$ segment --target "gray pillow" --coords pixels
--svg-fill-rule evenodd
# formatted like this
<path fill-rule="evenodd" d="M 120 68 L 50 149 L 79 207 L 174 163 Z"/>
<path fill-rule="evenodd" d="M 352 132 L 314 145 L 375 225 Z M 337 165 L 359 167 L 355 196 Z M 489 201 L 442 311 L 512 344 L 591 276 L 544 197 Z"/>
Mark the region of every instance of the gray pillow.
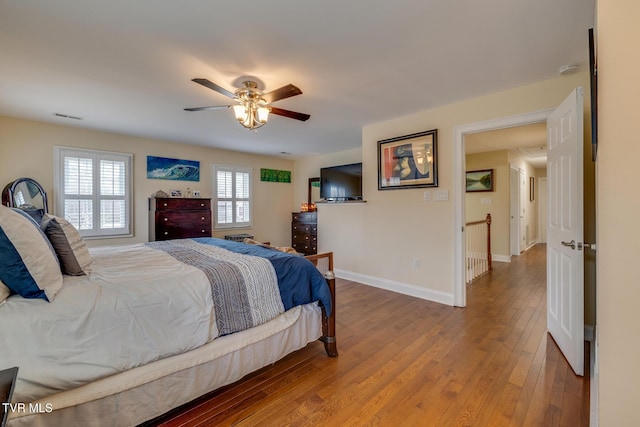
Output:
<path fill-rule="evenodd" d="M 85 242 L 79 232 L 73 225 L 63 218 L 48 214 L 45 214 L 41 223 L 41 227 L 51 243 L 60 261 L 62 271 L 64 274 L 77 276 L 89 274 L 90 270 L 92 259 Z"/>

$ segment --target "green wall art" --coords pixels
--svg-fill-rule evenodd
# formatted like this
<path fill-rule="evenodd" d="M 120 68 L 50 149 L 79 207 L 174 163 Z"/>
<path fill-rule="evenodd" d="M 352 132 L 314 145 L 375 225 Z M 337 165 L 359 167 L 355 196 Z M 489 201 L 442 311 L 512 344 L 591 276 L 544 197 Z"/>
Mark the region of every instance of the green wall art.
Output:
<path fill-rule="evenodd" d="M 278 170 L 261 168 L 261 181 L 272 182 L 278 182 L 291 183 L 291 171 Z"/>

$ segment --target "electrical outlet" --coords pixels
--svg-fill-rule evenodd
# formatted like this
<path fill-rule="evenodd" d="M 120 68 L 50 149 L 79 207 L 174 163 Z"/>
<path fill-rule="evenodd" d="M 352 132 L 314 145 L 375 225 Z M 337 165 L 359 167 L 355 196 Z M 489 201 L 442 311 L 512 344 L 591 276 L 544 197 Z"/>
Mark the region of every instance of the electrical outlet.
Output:
<path fill-rule="evenodd" d="M 420 267 L 421 262 L 419 258 L 413 258 L 413 268 L 415 269 L 419 269 Z"/>
<path fill-rule="evenodd" d="M 448 190 L 437 190 L 435 194 L 435 199 L 438 201 L 445 201 L 449 200 L 449 194 Z"/>

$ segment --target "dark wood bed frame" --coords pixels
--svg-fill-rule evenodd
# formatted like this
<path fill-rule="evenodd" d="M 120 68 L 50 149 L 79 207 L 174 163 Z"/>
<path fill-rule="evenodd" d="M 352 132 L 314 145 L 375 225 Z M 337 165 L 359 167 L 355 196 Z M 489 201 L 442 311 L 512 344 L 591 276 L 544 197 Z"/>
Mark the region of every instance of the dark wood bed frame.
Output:
<path fill-rule="evenodd" d="M 331 293 L 332 309 L 331 314 L 327 316 L 325 308 L 322 306 L 322 320 L 323 336 L 318 339 L 324 343 L 324 347 L 329 357 L 337 357 L 338 355 L 336 338 L 335 333 L 335 315 L 336 309 L 335 286 L 335 276 L 333 270 L 333 253 L 329 252 L 319 254 L 304 256 L 309 260 L 322 272 L 329 287 Z"/>

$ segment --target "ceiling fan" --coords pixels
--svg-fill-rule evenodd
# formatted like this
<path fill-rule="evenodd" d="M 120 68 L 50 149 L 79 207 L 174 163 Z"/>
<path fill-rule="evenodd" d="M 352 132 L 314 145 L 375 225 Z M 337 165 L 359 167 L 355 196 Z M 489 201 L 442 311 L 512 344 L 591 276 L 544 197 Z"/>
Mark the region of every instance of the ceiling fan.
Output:
<path fill-rule="evenodd" d="M 267 123 L 268 119 L 269 113 L 278 115 L 302 121 L 308 120 L 310 115 L 279 108 L 271 106 L 270 104 L 279 100 L 302 94 L 302 91 L 297 87 L 291 84 L 282 87 L 273 91 L 265 93 L 258 89 L 258 85 L 255 81 L 249 80 L 243 82 L 242 87 L 232 92 L 204 78 L 196 78 L 191 81 L 197 83 L 235 100 L 238 104 L 203 107 L 185 108 L 186 111 L 198 111 L 225 108 L 233 108 L 236 119 L 243 127 L 250 129 L 256 129 Z"/>

